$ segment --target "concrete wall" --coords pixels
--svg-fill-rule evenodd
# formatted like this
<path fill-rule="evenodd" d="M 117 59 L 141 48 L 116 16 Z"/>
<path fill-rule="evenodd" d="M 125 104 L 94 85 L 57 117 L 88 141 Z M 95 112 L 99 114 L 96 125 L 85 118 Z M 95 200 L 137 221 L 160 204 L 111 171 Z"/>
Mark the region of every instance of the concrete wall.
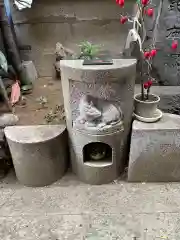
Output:
<path fill-rule="evenodd" d="M 13 7 L 12 9 L 13 17 L 18 38 L 22 44 L 30 44 L 32 47 L 32 58 L 34 61 L 40 76 L 52 76 L 52 64 L 54 60 L 54 51 L 56 42 L 59 41 L 67 47 L 77 51 L 79 43 L 84 40 L 88 40 L 96 44 L 101 44 L 102 49 L 110 50 L 113 53 L 119 53 L 121 50 L 127 34 L 127 28 L 131 26 L 129 24 L 125 26 L 120 25 L 119 21 L 121 10 L 116 4 L 114 0 L 78 0 L 74 1 L 70 0 L 34 0 L 32 8 L 27 10 L 19 11 Z M 132 12 L 133 1 L 127 1 L 124 12 Z"/>

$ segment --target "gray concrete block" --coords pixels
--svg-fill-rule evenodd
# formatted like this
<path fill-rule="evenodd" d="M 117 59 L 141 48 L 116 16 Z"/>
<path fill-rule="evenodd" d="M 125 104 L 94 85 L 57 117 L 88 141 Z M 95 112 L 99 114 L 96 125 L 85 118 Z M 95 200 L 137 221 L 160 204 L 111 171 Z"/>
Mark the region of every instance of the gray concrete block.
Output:
<path fill-rule="evenodd" d="M 132 128 L 132 132 L 129 163 L 128 172 L 128 181 L 141 181 L 143 182 L 150 181 L 156 182 L 154 181 L 180 181 L 180 139 L 180 116 L 169 114 L 164 113 L 163 118 L 159 122 L 155 123 L 144 123 L 134 120 Z"/>
<path fill-rule="evenodd" d="M 66 129 L 65 125 L 39 125 L 37 126 L 26 126 L 6 127 L 4 131 L 7 139 L 12 157 L 15 170 L 18 180 L 23 184 L 29 186 L 41 186 L 48 185 L 52 183 L 62 177 L 66 169 L 67 165 L 67 140 Z"/>

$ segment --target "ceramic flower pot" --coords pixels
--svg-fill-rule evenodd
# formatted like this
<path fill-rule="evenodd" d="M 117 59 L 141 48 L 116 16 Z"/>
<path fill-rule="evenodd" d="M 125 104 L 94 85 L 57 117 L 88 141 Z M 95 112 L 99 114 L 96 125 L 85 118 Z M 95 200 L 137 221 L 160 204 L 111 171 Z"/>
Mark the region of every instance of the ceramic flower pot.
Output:
<path fill-rule="evenodd" d="M 158 108 L 158 104 L 160 101 L 160 97 L 156 95 L 152 94 L 149 94 L 149 98 L 146 100 L 141 100 L 141 94 L 136 94 L 134 97 L 134 111 L 135 115 L 137 115 L 143 118 L 150 118 L 148 119 L 155 118 L 157 115 Z"/>

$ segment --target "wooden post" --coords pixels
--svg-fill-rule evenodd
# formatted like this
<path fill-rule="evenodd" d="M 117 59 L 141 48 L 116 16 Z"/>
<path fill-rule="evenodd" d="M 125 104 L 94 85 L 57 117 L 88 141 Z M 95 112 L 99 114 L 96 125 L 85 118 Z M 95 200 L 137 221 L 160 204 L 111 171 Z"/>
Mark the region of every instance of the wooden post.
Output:
<path fill-rule="evenodd" d="M 12 65 L 16 72 L 20 81 L 22 82 L 21 71 L 22 73 L 22 64 L 19 51 L 15 40 L 13 35 L 11 27 L 8 21 L 8 18 L 6 14 L 5 8 L 3 3 L 0 3 L 0 23 L 2 31 L 5 47 L 7 54 L 7 58 L 8 62 Z"/>

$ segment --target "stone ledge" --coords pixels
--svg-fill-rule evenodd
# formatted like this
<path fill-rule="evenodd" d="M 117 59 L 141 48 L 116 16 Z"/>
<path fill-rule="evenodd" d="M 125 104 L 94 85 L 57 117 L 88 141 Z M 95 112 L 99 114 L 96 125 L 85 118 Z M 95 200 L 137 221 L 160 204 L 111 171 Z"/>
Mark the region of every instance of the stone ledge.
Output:
<path fill-rule="evenodd" d="M 119 18 L 110 19 L 106 18 L 101 19 L 99 18 L 93 18 L 89 19 L 73 17 L 57 16 L 59 17 L 52 16 L 49 16 L 45 17 L 31 19 L 21 20 L 17 20 L 13 23 L 16 25 L 27 24 L 35 24 L 52 23 L 66 23 L 71 24 L 85 22 L 93 24 L 96 24 L 100 26 L 106 25 L 111 23 L 112 22 L 118 22 L 119 24 Z"/>
<path fill-rule="evenodd" d="M 151 92 L 160 96 L 165 95 L 169 95 L 173 96 L 176 95 L 180 95 L 180 86 L 152 86 L 151 90 L 152 88 Z M 141 87 L 140 84 L 136 84 L 135 89 L 135 93 L 141 92 L 140 91 Z"/>

